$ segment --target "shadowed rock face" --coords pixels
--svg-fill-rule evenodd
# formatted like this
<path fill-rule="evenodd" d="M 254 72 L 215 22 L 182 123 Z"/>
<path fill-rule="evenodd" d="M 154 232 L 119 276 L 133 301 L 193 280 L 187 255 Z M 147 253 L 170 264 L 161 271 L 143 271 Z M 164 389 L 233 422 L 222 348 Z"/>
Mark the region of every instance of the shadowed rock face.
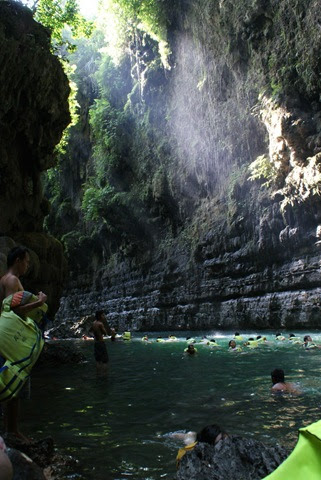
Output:
<path fill-rule="evenodd" d="M 0 274 L 3 273 L 6 253 L 13 244 L 12 239 L 17 243 L 23 243 L 32 250 L 34 270 L 24 284 L 35 291 L 40 289 L 49 295 L 49 302 L 52 312 L 56 309 L 65 265 L 61 244 L 42 232 L 43 217 L 48 213 L 48 202 L 44 199 L 42 191 L 41 173 L 53 165 L 55 161 L 53 151 L 70 119 L 68 104 L 69 87 L 68 81 L 58 60 L 50 51 L 50 36 L 48 31 L 34 20 L 30 11 L 17 2 L 0 1 L 0 173 L 0 235 L 7 237 L 1 240 Z"/>

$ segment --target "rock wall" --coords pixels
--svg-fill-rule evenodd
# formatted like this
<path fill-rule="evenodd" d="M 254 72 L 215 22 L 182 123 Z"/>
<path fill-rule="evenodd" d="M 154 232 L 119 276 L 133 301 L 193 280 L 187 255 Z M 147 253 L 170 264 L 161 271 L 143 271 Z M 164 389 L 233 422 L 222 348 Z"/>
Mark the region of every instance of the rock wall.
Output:
<path fill-rule="evenodd" d="M 154 196 L 165 208 L 150 207 L 149 225 L 161 226 L 151 233 L 150 248 L 142 247 L 143 252 L 128 248 L 119 234 L 112 252 L 104 247 L 106 236 L 102 228 L 95 238 L 95 249 L 82 249 L 71 261 L 72 273 L 62 299 L 56 322 L 73 322 L 99 308 L 105 308 L 111 323 L 121 329 L 274 328 L 317 328 L 321 318 L 319 298 L 321 214 L 320 202 L 321 170 L 320 35 L 318 2 L 257 0 L 233 2 L 229 0 L 208 2 L 200 0 L 193 2 L 176 2 L 175 17 L 171 16 L 172 71 L 167 73 L 159 91 L 165 92 L 158 105 L 148 104 L 149 99 L 157 94 L 146 73 L 145 99 L 150 115 L 167 107 L 166 127 L 162 124 L 162 136 L 166 130 L 171 146 L 171 161 L 159 169 L 168 173 L 154 178 Z M 132 161 L 130 173 L 135 182 L 140 173 Z M 157 179 L 163 187 L 156 193 Z M 141 151 L 137 155 L 141 162 Z"/>
<path fill-rule="evenodd" d="M 74 288 L 62 297 L 57 319 L 63 322 L 60 334 L 74 336 L 75 329 L 68 328 L 81 318 L 99 309 L 104 309 L 110 324 L 121 330 L 155 330 L 240 329 L 315 329 L 319 328 L 321 311 L 320 264 L 319 254 L 316 250 L 315 255 L 306 255 L 280 265 L 272 264 L 258 271 L 250 273 L 239 264 L 240 271 L 236 274 L 233 263 L 228 276 L 221 277 L 213 274 L 211 263 L 201 265 L 196 269 L 183 272 L 176 268 L 172 271 L 164 272 L 163 264 L 153 265 L 153 270 L 143 277 L 140 271 L 122 274 L 115 274 L 105 279 L 108 286 L 97 291 L 94 287 L 88 287 L 85 281 L 81 287 Z"/>
<path fill-rule="evenodd" d="M 0 1 L 0 153 L 0 236 L 0 274 L 4 273 L 6 265 L 5 258 L 9 249 L 19 242 L 31 249 L 32 263 L 31 270 L 24 281 L 24 286 L 35 292 L 42 290 L 48 294 L 51 316 L 57 308 L 66 270 L 66 263 L 61 245 L 57 240 L 43 232 L 43 220 L 49 209 L 49 202 L 44 198 L 41 176 L 43 172 L 55 164 L 54 148 L 59 142 L 63 131 L 70 121 L 68 102 L 69 88 L 68 81 L 58 60 L 50 51 L 50 34 L 45 28 L 34 21 L 30 10 L 24 7 L 18 2 Z"/>

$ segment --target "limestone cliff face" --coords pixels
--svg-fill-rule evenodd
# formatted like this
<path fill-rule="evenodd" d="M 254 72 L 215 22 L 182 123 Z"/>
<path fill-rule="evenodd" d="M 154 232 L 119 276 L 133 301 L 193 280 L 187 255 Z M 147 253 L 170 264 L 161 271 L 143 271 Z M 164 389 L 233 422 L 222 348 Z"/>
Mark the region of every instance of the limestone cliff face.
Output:
<path fill-rule="evenodd" d="M 57 307 L 66 265 L 60 243 L 56 240 L 43 232 L 43 220 L 48 211 L 49 205 L 43 194 L 41 174 L 55 163 L 53 151 L 70 119 L 68 105 L 69 88 L 67 79 L 57 58 L 50 53 L 50 36 L 46 29 L 34 21 L 30 11 L 17 2 L 0 1 L 0 8 L 0 188 L 0 217 L 1 275 L 5 269 L 5 258 L 9 249 L 16 243 L 22 243 L 31 249 L 33 267 L 24 282 L 25 287 L 36 292 L 40 289 L 48 294 L 48 299 L 52 315 Z"/>
<path fill-rule="evenodd" d="M 102 224 L 95 238 L 88 239 L 88 255 L 83 248 L 71 264 L 73 271 L 56 320 L 74 320 L 99 308 L 105 309 L 112 324 L 121 328 L 157 329 L 198 328 L 271 328 L 318 327 L 321 318 L 319 246 L 321 231 L 320 186 L 321 177 L 320 22 L 319 2 L 258 0 L 233 2 L 228 0 L 208 2 L 199 0 L 194 2 L 176 2 L 175 14 L 168 11 L 171 26 L 172 68 L 161 82 L 163 94 L 155 107 L 155 87 L 147 75 L 144 104 L 155 118 L 155 126 L 169 137 L 171 161 L 151 173 L 153 179 L 143 215 L 147 217 L 146 235 L 152 240 L 139 251 L 129 247 L 119 234 L 112 248 Z M 134 183 L 141 171 L 134 160 L 129 164 Z M 136 155 L 141 161 L 142 153 L 137 150 Z"/>

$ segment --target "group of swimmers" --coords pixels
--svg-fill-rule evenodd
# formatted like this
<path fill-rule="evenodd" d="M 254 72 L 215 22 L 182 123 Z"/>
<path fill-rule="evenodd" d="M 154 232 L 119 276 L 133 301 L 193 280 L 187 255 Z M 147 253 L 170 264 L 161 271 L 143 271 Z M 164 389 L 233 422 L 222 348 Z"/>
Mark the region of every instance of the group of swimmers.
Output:
<path fill-rule="evenodd" d="M 242 346 L 250 348 L 257 348 L 261 344 L 268 344 L 267 338 L 260 335 L 255 338 L 251 337 L 246 341 L 244 342 L 243 336 L 238 333 L 240 332 L 235 332 L 234 339 L 230 340 L 228 346 L 230 351 L 243 351 Z M 292 333 L 287 338 L 280 333 L 275 334 L 275 341 L 280 342 L 286 341 L 293 345 L 299 345 L 308 350 L 314 349 L 321 348 L 321 346 L 314 343 L 310 335 L 305 335 L 303 340 L 299 337 Z"/>
<path fill-rule="evenodd" d="M 263 344 L 270 344 L 266 337 L 259 335 L 255 337 L 251 337 L 246 340 L 243 337 L 239 332 L 235 332 L 233 339 L 230 340 L 228 344 L 228 350 L 235 352 L 242 352 L 244 347 L 252 349 L 257 348 Z M 305 335 L 303 340 L 292 333 L 287 338 L 280 333 L 275 334 L 275 341 L 280 342 L 287 342 L 294 345 L 299 345 L 308 350 L 321 348 L 321 346 L 314 343 L 310 335 Z M 205 345 L 211 347 L 219 347 L 223 346 L 217 342 L 215 338 L 208 338 L 207 336 L 203 336 L 200 340 L 190 337 L 186 337 L 187 346 L 183 351 L 188 354 L 193 355 L 198 352 L 195 344 Z M 170 335 L 166 338 L 157 336 L 156 343 L 164 343 L 175 342 L 179 340 L 176 336 Z M 151 341 L 147 335 L 144 335 L 141 340 L 147 343 L 151 343 Z"/>

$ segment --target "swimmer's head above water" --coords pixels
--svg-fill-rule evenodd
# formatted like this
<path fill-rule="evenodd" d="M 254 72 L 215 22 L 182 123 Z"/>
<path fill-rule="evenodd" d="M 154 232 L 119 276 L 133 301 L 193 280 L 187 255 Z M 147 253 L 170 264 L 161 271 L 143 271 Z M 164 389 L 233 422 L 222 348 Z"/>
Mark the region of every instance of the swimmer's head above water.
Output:
<path fill-rule="evenodd" d="M 186 353 L 191 354 L 195 354 L 196 352 L 196 350 L 193 344 L 189 344 L 186 350 Z"/>
<path fill-rule="evenodd" d="M 284 371 L 281 369 L 274 369 L 271 373 L 272 384 L 274 385 L 278 383 L 283 383 L 285 382 L 285 378 Z"/>
<path fill-rule="evenodd" d="M 196 435 L 196 441 L 210 444 L 211 445 L 215 445 L 219 441 L 227 437 L 228 436 L 226 432 L 219 426 L 217 424 L 213 424 L 205 427 Z"/>

